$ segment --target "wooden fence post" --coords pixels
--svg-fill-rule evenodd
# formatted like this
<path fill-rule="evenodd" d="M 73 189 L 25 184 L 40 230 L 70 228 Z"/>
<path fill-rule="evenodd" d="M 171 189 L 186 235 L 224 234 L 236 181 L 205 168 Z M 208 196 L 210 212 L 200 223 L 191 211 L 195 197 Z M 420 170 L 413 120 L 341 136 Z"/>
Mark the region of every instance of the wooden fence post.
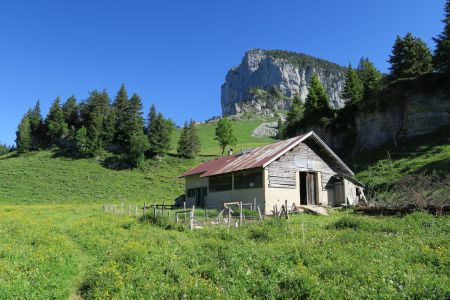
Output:
<path fill-rule="evenodd" d="M 254 198 L 253 206 L 253 210 L 256 210 L 257 209 L 256 204 L 256 198 Z"/>
<path fill-rule="evenodd" d="M 179 224 L 179 217 L 177 212 L 176 214 L 176 221 L 177 227 Z"/>
<path fill-rule="evenodd" d="M 228 208 L 228 227 L 230 227 L 231 221 L 231 210 L 229 206 Z"/>
<path fill-rule="evenodd" d="M 129 204 L 128 216 L 131 216 L 131 204 Z"/>
<path fill-rule="evenodd" d="M 285 215 L 286 219 L 289 219 L 288 211 L 287 200 L 285 200 Z"/>
<path fill-rule="evenodd" d="M 121 206 L 121 215 L 125 214 L 124 213 L 124 204 L 122 201 Z"/>
<path fill-rule="evenodd" d="M 239 202 L 240 214 L 239 222 L 239 226 L 242 226 L 243 219 L 243 215 L 242 202 Z"/>
<path fill-rule="evenodd" d="M 192 231 L 194 228 L 194 217 L 195 207 L 193 204 L 192 209 L 190 215 L 190 230 Z"/>
<path fill-rule="evenodd" d="M 184 216 L 184 221 L 183 221 L 185 225 L 186 223 L 186 203 L 184 200 L 183 205 L 184 214 L 183 212 Z"/>
<path fill-rule="evenodd" d="M 258 211 L 260 220 L 262 220 L 262 216 L 259 204 L 258 207 Z"/>

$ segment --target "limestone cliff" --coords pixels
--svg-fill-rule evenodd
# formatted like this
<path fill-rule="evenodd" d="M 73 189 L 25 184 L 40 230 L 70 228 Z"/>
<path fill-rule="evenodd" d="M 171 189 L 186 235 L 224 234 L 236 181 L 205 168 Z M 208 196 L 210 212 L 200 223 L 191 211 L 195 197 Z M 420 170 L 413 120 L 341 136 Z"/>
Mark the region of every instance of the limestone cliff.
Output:
<path fill-rule="evenodd" d="M 226 116 L 247 112 L 253 112 L 263 114 L 272 114 L 277 110 L 289 109 L 290 99 L 294 94 L 298 94 L 303 101 L 307 95 L 307 86 L 312 75 L 316 73 L 329 94 L 331 106 L 335 108 L 343 107 L 344 103 L 341 97 L 341 93 L 345 79 L 346 68 L 327 61 L 303 54 L 285 51 L 273 50 L 264 50 L 254 49 L 246 52 L 240 65 L 230 70 L 221 89 L 221 96 L 222 114 Z"/>

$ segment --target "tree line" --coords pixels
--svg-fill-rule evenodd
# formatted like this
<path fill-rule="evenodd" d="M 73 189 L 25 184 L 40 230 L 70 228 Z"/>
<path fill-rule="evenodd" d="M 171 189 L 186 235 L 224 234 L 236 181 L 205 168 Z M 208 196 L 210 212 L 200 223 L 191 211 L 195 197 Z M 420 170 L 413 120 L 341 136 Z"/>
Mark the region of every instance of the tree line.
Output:
<path fill-rule="evenodd" d="M 387 61 L 390 63 L 389 74 L 383 76 L 367 58 L 361 58 L 356 69 L 349 65 L 347 69 L 345 81 L 341 97 L 346 101 L 346 108 L 339 110 L 332 109 L 329 104 L 329 97 L 316 73 L 312 75 L 308 89 L 308 95 L 303 103 L 297 95 L 293 97 L 290 109 L 287 114 L 285 123 L 279 118 L 280 138 L 289 137 L 297 135 L 300 129 L 312 126 L 326 126 L 340 115 L 344 115 L 347 111 L 352 110 L 355 104 L 368 99 L 373 96 L 389 83 L 402 78 L 414 78 L 426 73 L 436 72 L 441 73 L 450 78 L 450 0 L 447 0 L 444 10 L 445 14 L 443 32 L 432 40 L 437 44 L 433 54 L 425 42 L 409 33 L 403 37 L 397 36 L 392 49 L 392 53 Z"/>
<path fill-rule="evenodd" d="M 16 148 L 18 153 L 54 147 L 69 151 L 73 154 L 86 157 L 100 155 L 107 151 L 120 155 L 122 161 L 127 163 L 131 166 L 140 166 L 146 157 L 157 157 L 166 155 L 171 147 L 171 139 L 175 124 L 171 119 L 167 118 L 152 105 L 146 119 L 142 113 L 143 106 L 140 96 L 135 92 L 130 98 L 123 84 L 112 101 L 105 90 L 101 91 L 95 90 L 89 93 L 88 98 L 80 102 L 73 96 L 69 97 L 63 104 L 58 96 L 52 104 L 46 117 L 43 119 L 39 102 L 23 116 L 16 132 Z M 200 143 L 194 122 L 192 120 L 183 127 L 177 151 L 180 156 L 190 158 L 198 154 L 200 147 Z"/>

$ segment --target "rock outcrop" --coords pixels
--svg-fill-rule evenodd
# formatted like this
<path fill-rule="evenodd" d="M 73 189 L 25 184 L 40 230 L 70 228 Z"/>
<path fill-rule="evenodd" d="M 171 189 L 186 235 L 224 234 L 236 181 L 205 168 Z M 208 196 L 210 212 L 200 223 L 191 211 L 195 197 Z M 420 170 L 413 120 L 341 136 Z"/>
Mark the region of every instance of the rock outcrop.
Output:
<path fill-rule="evenodd" d="M 302 100 L 306 99 L 308 83 L 313 74 L 316 73 L 330 96 L 330 103 L 332 107 L 339 108 L 344 106 L 344 102 L 340 95 L 344 84 L 346 69 L 339 65 L 303 54 L 285 51 L 256 49 L 247 51 L 240 65 L 230 70 L 221 89 L 221 96 L 222 114 L 225 116 L 249 112 L 271 115 L 277 110 L 285 110 L 289 108 L 292 96 L 298 94 Z"/>

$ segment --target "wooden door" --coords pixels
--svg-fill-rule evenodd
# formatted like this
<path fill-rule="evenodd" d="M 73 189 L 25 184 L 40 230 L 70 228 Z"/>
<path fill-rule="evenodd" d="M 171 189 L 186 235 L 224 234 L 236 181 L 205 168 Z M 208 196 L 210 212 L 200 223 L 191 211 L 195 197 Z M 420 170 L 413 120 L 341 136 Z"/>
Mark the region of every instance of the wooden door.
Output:
<path fill-rule="evenodd" d="M 306 186 L 307 200 L 307 204 L 310 205 L 315 205 L 316 203 L 316 186 L 315 173 L 307 173 L 306 176 Z"/>

